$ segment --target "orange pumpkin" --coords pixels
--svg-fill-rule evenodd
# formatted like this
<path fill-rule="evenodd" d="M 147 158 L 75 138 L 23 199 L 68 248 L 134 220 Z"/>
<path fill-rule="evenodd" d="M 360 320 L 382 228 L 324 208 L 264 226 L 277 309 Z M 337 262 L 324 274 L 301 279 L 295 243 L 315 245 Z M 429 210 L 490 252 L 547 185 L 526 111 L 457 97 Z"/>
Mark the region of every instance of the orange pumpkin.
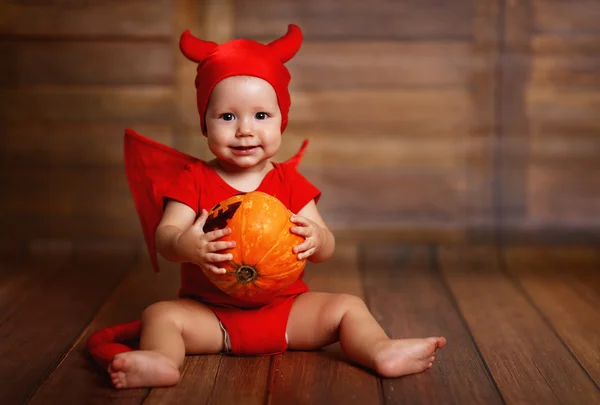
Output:
<path fill-rule="evenodd" d="M 221 252 L 233 254 L 233 260 L 217 264 L 227 270 L 226 274 L 216 274 L 210 271 L 204 271 L 210 281 L 230 296 L 253 303 L 266 303 L 279 292 L 284 290 L 297 280 L 305 266 L 307 260 L 298 260 L 292 249 L 305 239 L 290 232 L 290 228 L 295 225 L 289 220 L 292 214 L 277 198 L 262 192 L 255 191 L 230 197 L 213 207 L 204 226 L 204 233 L 229 227 L 233 232 L 219 240 L 234 240 L 237 246 Z"/>

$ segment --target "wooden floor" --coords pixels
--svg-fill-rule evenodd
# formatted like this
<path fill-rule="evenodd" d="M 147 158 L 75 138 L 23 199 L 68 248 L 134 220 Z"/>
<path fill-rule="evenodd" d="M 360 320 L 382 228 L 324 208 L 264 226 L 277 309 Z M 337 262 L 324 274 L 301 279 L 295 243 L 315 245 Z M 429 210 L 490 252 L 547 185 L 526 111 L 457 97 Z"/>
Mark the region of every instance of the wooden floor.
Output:
<path fill-rule="evenodd" d="M 392 337 L 403 338 L 440 334 L 448 338 L 448 345 L 438 354 L 435 366 L 425 373 L 397 379 L 379 379 L 371 373 L 344 361 L 337 345 L 318 352 L 289 352 L 275 357 L 241 358 L 216 355 L 187 357 L 180 385 L 172 388 L 117 391 L 111 388 L 107 375 L 93 363 L 84 350 L 85 337 L 102 326 L 138 319 L 143 308 L 154 301 L 175 297 L 179 275 L 172 265 L 157 276 L 151 270 L 145 251 L 135 247 L 102 243 L 38 244 L 25 251 L 9 246 L 1 247 L 0 286 L 0 404 L 65 404 L 362 404 L 600 404 L 600 252 L 595 246 L 555 247 L 518 246 L 501 249 L 490 246 L 376 244 L 340 244 L 332 262 L 307 268 L 307 280 L 314 290 L 352 293 L 364 298 L 375 316 Z"/>

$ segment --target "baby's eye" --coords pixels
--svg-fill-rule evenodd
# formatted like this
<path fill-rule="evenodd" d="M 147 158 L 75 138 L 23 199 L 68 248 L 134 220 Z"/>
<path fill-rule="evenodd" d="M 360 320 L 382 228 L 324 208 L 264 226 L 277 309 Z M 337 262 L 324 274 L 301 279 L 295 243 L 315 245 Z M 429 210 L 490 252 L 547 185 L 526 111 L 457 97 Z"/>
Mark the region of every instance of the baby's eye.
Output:
<path fill-rule="evenodd" d="M 221 118 L 226 121 L 230 121 L 234 119 L 234 115 L 231 113 L 225 113 L 221 115 Z"/>
<path fill-rule="evenodd" d="M 260 112 L 255 115 L 256 119 L 260 120 L 264 120 L 264 119 L 268 118 L 268 114 L 264 112 Z"/>

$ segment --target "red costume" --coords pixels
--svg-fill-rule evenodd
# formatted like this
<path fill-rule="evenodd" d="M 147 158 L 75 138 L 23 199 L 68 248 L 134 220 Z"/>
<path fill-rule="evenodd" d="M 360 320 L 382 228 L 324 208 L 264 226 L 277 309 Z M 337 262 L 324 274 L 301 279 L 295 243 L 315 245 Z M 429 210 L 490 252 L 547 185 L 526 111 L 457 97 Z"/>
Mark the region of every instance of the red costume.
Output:
<path fill-rule="evenodd" d="M 230 186 L 209 166 L 204 162 L 127 130 L 125 136 L 125 165 L 131 191 L 134 199 L 153 267 L 158 271 L 157 256 L 154 239 L 156 228 L 161 219 L 166 199 L 177 200 L 191 207 L 198 215 L 202 209 L 208 210 L 223 200 L 240 192 Z M 291 78 L 283 63 L 292 58 L 299 48 L 302 38 L 298 27 L 290 25 L 287 34 L 267 45 L 244 39 L 233 40 L 220 45 L 195 38 L 187 31 L 182 34 L 180 48 L 187 58 L 199 64 L 196 82 L 198 107 L 202 132 L 206 135 L 204 117 L 210 93 L 217 83 L 227 77 L 238 75 L 256 76 L 267 81 L 274 87 L 282 115 L 282 133 L 286 126 L 290 102 L 287 86 Z M 288 318 L 294 297 L 308 290 L 301 278 L 276 297 L 271 303 L 257 308 L 248 303 L 230 297 L 213 285 L 198 266 L 184 262 L 181 267 L 181 281 L 180 296 L 194 298 L 207 304 L 219 319 L 229 335 L 232 353 L 250 355 L 279 353 L 287 349 L 285 333 Z M 295 170 L 307 145 L 306 141 L 297 155 L 285 163 L 274 163 L 274 167 L 266 176 L 257 190 L 275 196 L 291 211 L 296 213 L 312 200 L 318 201 L 321 192 Z M 107 328 L 93 334 L 88 340 L 88 347 L 93 357 L 103 366 L 111 362 L 114 355 L 132 349 L 120 342 L 139 338 L 140 321 Z"/>

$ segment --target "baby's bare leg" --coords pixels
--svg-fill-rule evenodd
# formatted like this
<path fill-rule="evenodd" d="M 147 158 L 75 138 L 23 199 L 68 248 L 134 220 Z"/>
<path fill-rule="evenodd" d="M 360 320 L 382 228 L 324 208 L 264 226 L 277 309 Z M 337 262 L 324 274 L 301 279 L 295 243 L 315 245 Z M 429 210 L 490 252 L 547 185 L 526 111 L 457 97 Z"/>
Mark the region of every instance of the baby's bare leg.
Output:
<path fill-rule="evenodd" d="M 142 330 L 140 340 L 140 350 L 120 354 L 114 357 L 109 369 L 113 383 L 116 388 L 122 388 L 167 386 L 176 384 L 179 379 L 179 369 L 183 364 L 186 353 L 193 354 L 218 353 L 223 350 L 223 334 L 218 320 L 212 311 L 202 303 L 186 299 L 161 302 L 149 306 L 142 314 Z"/>
<path fill-rule="evenodd" d="M 352 295 L 319 293 L 304 293 L 294 301 L 287 326 L 289 348 L 293 350 L 314 350 L 339 340 L 343 351 L 350 360 L 373 369 L 384 377 L 396 377 L 423 371 L 430 367 L 436 350 L 444 346 L 447 341 L 441 337 L 418 339 L 391 340 L 371 314 L 362 300 Z"/>

